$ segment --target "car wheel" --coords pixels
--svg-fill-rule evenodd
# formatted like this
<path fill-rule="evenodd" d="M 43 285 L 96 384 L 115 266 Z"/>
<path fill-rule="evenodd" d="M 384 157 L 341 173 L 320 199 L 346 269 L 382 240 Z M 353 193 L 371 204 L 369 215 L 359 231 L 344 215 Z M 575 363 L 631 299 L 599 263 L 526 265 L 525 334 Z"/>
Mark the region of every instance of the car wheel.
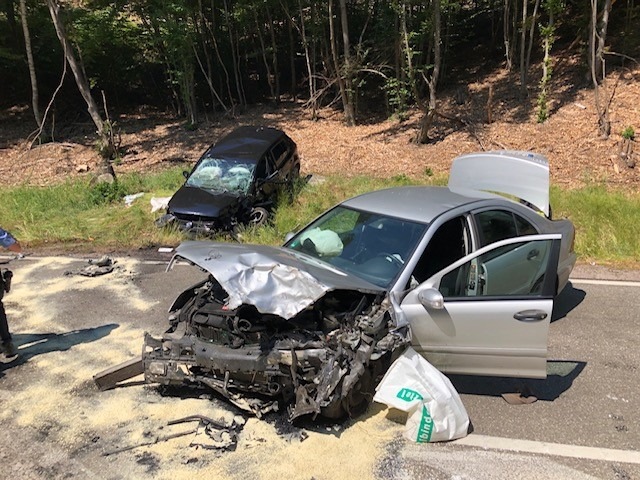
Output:
<path fill-rule="evenodd" d="M 366 368 L 363 374 L 344 399 L 334 398 L 334 401 L 321 409 L 321 415 L 326 418 L 331 419 L 341 419 L 347 417 L 354 417 L 363 413 L 371 402 L 375 393 L 375 388 L 392 363 L 392 355 L 388 354 L 369 364 Z"/>
<path fill-rule="evenodd" d="M 373 392 L 374 388 L 372 375 L 370 369 L 366 369 L 362 376 L 348 393 L 345 398 L 340 399 L 338 394 L 336 394 L 333 401 L 328 405 L 321 409 L 321 415 L 328 419 L 337 420 L 347 417 L 354 417 L 363 413 L 366 409 L 373 397 Z"/>
<path fill-rule="evenodd" d="M 265 208 L 261 207 L 254 207 L 251 211 L 248 222 L 250 226 L 257 227 L 263 225 L 267 221 L 269 214 Z"/>

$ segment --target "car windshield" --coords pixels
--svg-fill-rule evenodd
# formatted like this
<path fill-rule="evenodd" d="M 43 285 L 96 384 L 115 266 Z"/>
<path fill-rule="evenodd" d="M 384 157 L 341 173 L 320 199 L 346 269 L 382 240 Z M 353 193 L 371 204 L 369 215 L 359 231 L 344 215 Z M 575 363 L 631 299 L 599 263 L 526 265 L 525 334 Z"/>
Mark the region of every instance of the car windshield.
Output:
<path fill-rule="evenodd" d="M 251 184 L 255 167 L 255 163 L 221 158 L 204 158 L 187 179 L 186 185 L 222 193 L 247 194 Z"/>
<path fill-rule="evenodd" d="M 404 267 L 405 262 L 409 259 L 426 230 L 427 225 L 387 216 L 380 214 L 360 211 L 340 206 L 331 210 L 300 232 L 287 243 L 285 247 L 308 254 L 351 274 L 355 275 L 381 287 L 388 288 Z"/>

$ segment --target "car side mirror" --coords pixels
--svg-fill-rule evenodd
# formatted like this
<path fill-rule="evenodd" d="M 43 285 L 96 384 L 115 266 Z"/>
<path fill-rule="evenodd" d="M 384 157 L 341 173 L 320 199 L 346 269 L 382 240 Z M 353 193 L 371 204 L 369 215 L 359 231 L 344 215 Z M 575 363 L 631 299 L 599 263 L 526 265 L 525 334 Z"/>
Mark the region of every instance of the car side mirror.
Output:
<path fill-rule="evenodd" d="M 444 308 L 444 300 L 443 296 L 440 291 L 434 288 L 427 288 L 418 292 L 418 299 L 423 306 L 427 309 L 436 309 L 440 310 Z"/>
<path fill-rule="evenodd" d="M 183 176 L 186 180 L 189 176 L 189 171 L 183 170 L 182 173 Z"/>

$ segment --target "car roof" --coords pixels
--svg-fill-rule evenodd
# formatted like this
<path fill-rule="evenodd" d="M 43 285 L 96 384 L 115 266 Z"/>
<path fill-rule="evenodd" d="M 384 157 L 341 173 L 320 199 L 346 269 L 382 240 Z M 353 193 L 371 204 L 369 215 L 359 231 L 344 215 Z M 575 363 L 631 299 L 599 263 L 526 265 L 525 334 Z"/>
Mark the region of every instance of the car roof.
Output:
<path fill-rule="evenodd" d="M 409 186 L 405 187 L 397 187 L 365 193 L 347 200 L 340 205 L 369 212 L 377 213 L 418 222 L 429 223 L 443 213 L 460 206 L 481 201 L 487 198 L 499 199 L 503 198 L 493 194 L 481 192 L 473 192 L 473 195 L 462 192 L 455 192 L 447 187 L 425 186 Z"/>
<path fill-rule="evenodd" d="M 209 148 L 205 155 L 207 157 L 215 157 L 239 159 L 257 162 L 269 148 L 282 138 L 286 137 L 285 133 L 281 130 L 272 127 L 256 126 L 241 126 L 231 132 Z"/>

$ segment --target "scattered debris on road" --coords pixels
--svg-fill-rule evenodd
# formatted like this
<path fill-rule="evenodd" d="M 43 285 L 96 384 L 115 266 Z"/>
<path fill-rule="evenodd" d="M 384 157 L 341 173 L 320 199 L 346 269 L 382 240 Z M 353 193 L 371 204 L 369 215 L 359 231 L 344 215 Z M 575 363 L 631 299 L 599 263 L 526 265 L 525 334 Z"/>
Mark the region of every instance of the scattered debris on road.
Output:
<path fill-rule="evenodd" d="M 107 390 L 115 387 L 120 382 L 144 373 L 144 368 L 141 357 L 137 357 L 109 368 L 98 373 L 93 376 L 93 380 L 101 391 Z"/>
<path fill-rule="evenodd" d="M 73 274 L 89 277 L 94 277 L 104 275 L 113 272 L 114 269 L 117 262 L 110 257 L 104 256 L 99 259 L 90 259 L 87 261 L 88 265 L 76 271 L 69 271 L 65 272 L 65 275 L 75 275 Z"/>
<path fill-rule="evenodd" d="M 516 392 L 502 393 L 501 395 L 504 400 L 508 403 L 512 405 L 518 405 L 529 404 L 533 403 L 537 401 L 537 397 L 533 395 L 530 389 L 527 385 L 522 386 L 524 387 L 518 389 Z"/>
<path fill-rule="evenodd" d="M 185 423 L 197 421 L 198 423 L 197 427 L 185 431 L 164 435 L 159 435 L 151 440 L 133 445 L 127 446 L 104 452 L 102 456 L 108 456 L 132 450 L 141 447 L 148 446 L 173 439 L 189 435 L 195 435 L 190 445 L 196 447 L 201 447 L 207 449 L 228 450 L 235 450 L 238 440 L 238 436 L 247 421 L 243 417 L 238 415 L 233 418 L 231 422 L 226 422 L 223 420 L 216 420 L 203 415 L 192 415 L 186 417 L 170 421 L 166 424 L 169 426 L 177 425 Z"/>

